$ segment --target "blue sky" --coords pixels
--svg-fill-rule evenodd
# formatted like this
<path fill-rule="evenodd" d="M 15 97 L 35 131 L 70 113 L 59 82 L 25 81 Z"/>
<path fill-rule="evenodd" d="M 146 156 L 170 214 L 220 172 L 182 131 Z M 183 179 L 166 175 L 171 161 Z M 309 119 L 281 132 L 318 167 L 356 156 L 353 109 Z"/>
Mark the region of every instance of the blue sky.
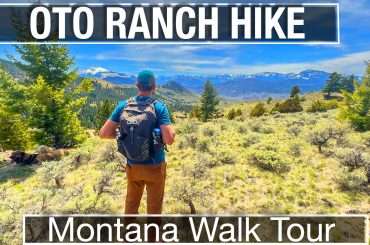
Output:
<path fill-rule="evenodd" d="M 335 71 L 347 74 L 355 74 L 360 75 L 364 72 L 365 61 L 370 60 L 370 0 L 340 0 L 341 18 L 341 45 L 335 45 L 69 45 L 70 50 L 75 59 L 77 68 L 81 70 L 91 69 L 115 71 L 134 74 L 143 69 L 150 69 L 159 74 L 248 74 L 262 72 L 297 72 L 307 69 L 318 69 L 331 72 Z M 8 45 L 0 45 L 0 58 L 14 52 L 13 48 Z M 144 1 L 148 3 L 157 1 Z M 286 0 L 282 2 L 293 2 Z M 309 2 L 320 2 L 313 0 Z"/>

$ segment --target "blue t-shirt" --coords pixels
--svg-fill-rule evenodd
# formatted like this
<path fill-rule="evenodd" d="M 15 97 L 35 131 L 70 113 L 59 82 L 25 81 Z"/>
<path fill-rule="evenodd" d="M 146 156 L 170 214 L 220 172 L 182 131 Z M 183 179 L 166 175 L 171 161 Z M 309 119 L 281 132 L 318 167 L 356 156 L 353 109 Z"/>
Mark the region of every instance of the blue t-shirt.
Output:
<path fill-rule="evenodd" d="M 157 119 L 156 126 L 158 129 L 162 125 L 167 125 L 171 124 L 170 116 L 167 107 L 163 102 L 156 100 L 154 103 L 154 107 Z M 127 104 L 127 100 L 123 100 L 125 101 L 120 101 L 112 113 L 109 119 L 114 122 L 119 123 L 121 114 L 123 110 Z M 165 161 L 165 153 L 163 149 L 162 150 L 156 153 L 154 157 L 154 159 L 144 162 L 140 162 L 140 164 L 157 164 L 161 163 Z M 135 96 L 137 97 L 133 97 L 138 101 L 143 101 L 149 98 L 146 96 Z M 128 164 L 135 164 L 135 162 L 133 162 L 127 159 Z"/>

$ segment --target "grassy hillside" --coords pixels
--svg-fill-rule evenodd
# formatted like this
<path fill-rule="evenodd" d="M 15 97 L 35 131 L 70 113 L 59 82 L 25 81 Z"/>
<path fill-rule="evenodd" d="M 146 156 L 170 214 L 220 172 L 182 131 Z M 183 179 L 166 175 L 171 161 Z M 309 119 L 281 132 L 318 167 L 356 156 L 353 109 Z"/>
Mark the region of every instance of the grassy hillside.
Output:
<path fill-rule="evenodd" d="M 249 112 L 255 102 L 228 105 L 224 111 L 237 107 L 242 109 L 242 115 L 232 120 L 221 118 L 205 123 L 190 119 L 177 119 L 175 126 L 178 134 L 175 144 L 168 149 L 168 176 L 164 208 L 164 213 L 189 213 L 193 205 L 197 213 L 269 213 L 273 214 L 306 213 L 314 214 L 335 213 L 370 213 L 370 188 L 366 183 L 366 174 L 361 170 L 349 172 L 340 164 L 352 151 L 362 151 L 367 158 L 370 153 L 370 134 L 354 132 L 349 126 L 336 120 L 337 110 L 321 113 L 300 113 L 267 115 L 257 118 L 249 118 Z M 46 162 L 39 166 L 21 167 L 3 164 L 0 170 L 0 231 L 0 244 L 21 244 L 21 216 L 26 213 L 122 213 L 126 183 L 124 176 L 124 159 L 118 154 L 113 141 L 104 141 L 93 137 L 60 161 Z M 329 129 L 340 132 L 341 137 L 329 141 L 320 154 L 316 145 L 311 144 L 311 136 Z M 309 95 L 304 103 L 306 107 L 316 95 Z M 145 202 L 142 202 L 140 212 L 145 212 Z"/>
<path fill-rule="evenodd" d="M 103 80 L 98 80 L 94 82 L 94 91 L 90 94 L 89 99 L 91 101 L 98 101 L 107 99 L 117 101 L 131 97 L 136 95 L 137 91 L 136 87 L 133 85 L 117 85 L 107 82 Z M 175 87 L 167 86 L 162 86 L 157 89 L 156 93 L 156 97 L 170 105 L 170 106 L 179 110 L 183 109 L 184 110 L 189 109 L 192 103 L 196 101 L 198 97 L 194 94 L 186 90 L 180 90 Z"/>
<path fill-rule="evenodd" d="M 89 128 L 93 128 L 97 126 L 95 122 L 96 118 L 97 108 L 97 103 L 108 100 L 115 106 L 120 100 L 124 100 L 134 96 L 137 94 L 137 88 L 133 85 L 119 85 L 113 84 L 103 80 L 93 80 L 93 91 L 87 95 L 87 102 L 83 109 L 81 113 L 81 118 L 84 126 Z M 157 89 L 155 97 L 167 104 L 171 112 L 178 111 L 190 111 L 191 107 L 197 100 L 198 96 L 190 92 L 186 89 L 182 90 L 175 86 L 164 86 Z M 102 125 L 98 125 L 99 128 Z"/>

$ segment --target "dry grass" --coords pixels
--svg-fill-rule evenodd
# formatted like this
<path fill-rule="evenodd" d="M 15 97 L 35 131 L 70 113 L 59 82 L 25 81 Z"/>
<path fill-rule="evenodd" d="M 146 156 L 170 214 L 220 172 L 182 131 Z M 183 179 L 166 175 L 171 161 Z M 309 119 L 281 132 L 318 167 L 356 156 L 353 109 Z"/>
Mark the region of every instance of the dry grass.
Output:
<path fill-rule="evenodd" d="M 243 115 L 233 120 L 222 118 L 206 123 L 184 118 L 176 119 L 177 138 L 176 143 L 170 147 L 167 157 L 168 165 L 168 178 L 164 209 L 164 213 L 190 213 L 189 205 L 178 196 L 190 197 L 198 213 L 278 213 L 282 214 L 295 213 L 370 213 L 369 187 L 363 185 L 364 173 L 359 171 L 351 173 L 360 182 L 352 182 L 353 178 L 348 179 L 348 173 L 340 164 L 336 153 L 338 149 L 349 149 L 360 146 L 364 147 L 366 154 L 370 154 L 368 146 L 368 135 L 355 132 L 346 125 L 337 122 L 335 111 L 309 114 L 305 112 L 292 114 L 278 114 L 252 118 L 248 118 L 248 111 L 254 103 L 241 103 L 233 106 L 242 109 Z M 26 213 L 122 213 L 126 183 L 122 166 L 122 159 L 115 152 L 114 143 L 92 137 L 79 148 L 60 161 L 46 163 L 29 172 L 26 168 L 18 168 L 17 173 L 20 177 L 10 174 L 4 175 L 4 169 L 0 169 L 2 178 L 0 182 L 0 222 L 3 232 L 0 236 L 0 244 L 21 244 L 21 216 Z M 317 128 L 335 125 L 346 128 L 342 141 L 331 140 L 323 149 L 323 154 L 318 153 L 317 147 L 309 143 L 309 134 Z M 288 171 L 277 171 L 277 162 L 289 167 Z M 141 203 L 140 212 L 145 212 L 145 202 Z M 263 164 L 276 167 L 267 168 Z M 268 157 L 264 152 L 272 153 Z M 256 154 L 260 157 L 255 161 Z M 346 189 L 343 184 L 348 184 Z"/>

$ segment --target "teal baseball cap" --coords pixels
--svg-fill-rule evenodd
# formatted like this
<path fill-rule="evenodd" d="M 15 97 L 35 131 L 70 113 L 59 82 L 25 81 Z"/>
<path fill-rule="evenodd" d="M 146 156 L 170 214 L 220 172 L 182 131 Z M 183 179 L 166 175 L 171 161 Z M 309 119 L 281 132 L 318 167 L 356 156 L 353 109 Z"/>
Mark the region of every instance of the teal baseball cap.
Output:
<path fill-rule="evenodd" d="M 139 73 L 137 77 L 137 84 L 141 86 L 143 89 L 148 90 L 152 89 L 155 84 L 155 78 L 154 73 L 148 70 L 144 70 Z"/>

